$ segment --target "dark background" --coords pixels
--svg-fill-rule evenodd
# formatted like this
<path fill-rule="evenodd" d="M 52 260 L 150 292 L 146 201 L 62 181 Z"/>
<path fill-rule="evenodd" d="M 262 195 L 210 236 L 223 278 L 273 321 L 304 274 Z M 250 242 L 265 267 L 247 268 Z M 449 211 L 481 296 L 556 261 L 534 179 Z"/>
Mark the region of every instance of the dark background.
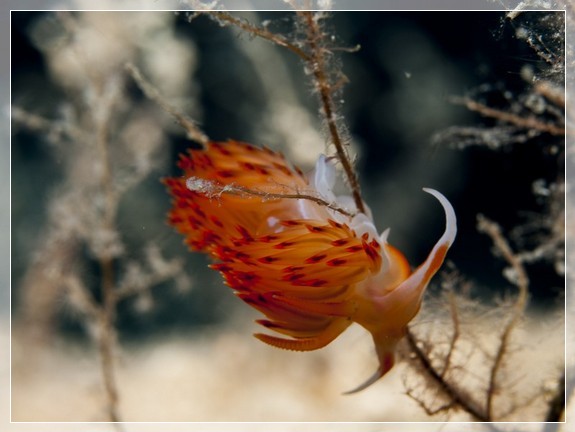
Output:
<path fill-rule="evenodd" d="M 543 135 L 519 144 L 505 146 L 495 151 L 479 145 L 457 150 L 446 143 L 432 143 L 432 136 L 453 125 L 492 126 L 496 124 L 450 102 L 450 97 L 470 95 L 493 106 L 505 107 L 504 92 L 518 97 L 530 87 L 519 74 L 526 65 L 538 73 L 548 67 L 524 41 L 516 38 L 516 29 L 522 25 L 536 25 L 538 13 L 526 13 L 509 22 L 501 12 L 335 12 L 330 25 L 343 47 L 362 46 L 358 52 L 338 54 L 349 83 L 344 87 L 341 113 L 346 117 L 350 135 L 361 151 L 358 166 L 365 198 L 373 210 L 377 228 L 393 227 L 391 241 L 414 265 L 422 261 L 441 232 L 443 221 L 439 206 L 419 190 L 430 186 L 443 192 L 456 208 L 459 234 L 448 257 L 462 274 L 474 282 L 474 296 L 488 300 L 509 290 L 510 284 L 502 277 L 503 261 L 492 257 L 490 239 L 476 231 L 476 216 L 479 212 L 500 223 L 506 232 L 525 222 L 529 213 L 541 214 L 545 204 L 531 193 L 534 180 L 553 182 L 563 173 L 562 154 L 551 154 L 545 149 L 562 144 L 562 138 Z M 237 29 L 222 28 L 204 16 L 189 23 L 182 13 L 175 22 L 177 33 L 194 41 L 201 59 L 193 79 L 201 87 L 202 127 L 213 140 L 232 138 L 273 146 L 277 143 L 258 143 L 255 131 L 246 120 L 246 109 L 257 123 L 259 110 L 265 110 L 265 100 L 257 81 L 250 79 L 250 64 L 235 45 L 235 39 L 243 37 Z M 182 297 L 174 297 L 166 287 L 155 288 L 156 308 L 143 317 L 128 307 L 119 316 L 123 335 L 140 336 L 225 320 L 231 305 L 241 304 L 220 284 L 216 273 L 204 276 L 207 259 L 186 251 L 179 236 L 164 224 L 163 216 L 169 207 L 169 199 L 157 179 L 178 173 L 173 162 L 170 169 L 145 182 L 146 193 L 161 197 L 156 227 L 150 229 L 170 255 L 186 255 L 193 278 L 202 273 L 200 286 Z M 62 179 L 57 160 L 43 138 L 18 128 L 12 137 L 12 285 L 14 305 L 18 306 L 18 289 L 42 230 L 51 191 Z M 51 81 L 42 53 L 32 45 L 27 31 L 43 12 L 12 12 L 12 102 L 29 110 L 53 119 L 67 95 Z M 532 304 L 543 307 L 561 305 L 564 279 L 556 274 L 551 263 L 545 262 L 527 266 L 531 283 Z M 318 109 L 299 61 L 280 49 L 296 82 L 300 83 L 298 99 L 314 113 Z M 272 29 L 289 29 L 290 13 L 260 13 L 261 19 L 273 19 Z M 172 160 L 189 145 L 182 135 L 173 132 L 171 154 Z M 415 212 L 404 201 L 421 200 Z M 141 239 L 127 238 L 128 246 L 140 244 Z M 73 321 L 65 318 L 65 328 L 74 329 Z M 96 270 L 86 267 L 87 275 Z"/>

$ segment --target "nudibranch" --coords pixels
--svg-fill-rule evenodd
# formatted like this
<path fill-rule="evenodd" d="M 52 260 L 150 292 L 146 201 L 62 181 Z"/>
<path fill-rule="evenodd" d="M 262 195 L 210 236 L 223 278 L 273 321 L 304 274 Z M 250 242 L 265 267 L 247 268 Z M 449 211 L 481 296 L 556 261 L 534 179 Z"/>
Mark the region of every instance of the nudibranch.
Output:
<path fill-rule="evenodd" d="M 203 149 L 192 149 L 180 157 L 178 165 L 184 176 L 164 179 L 174 203 L 167 220 L 185 237 L 185 243 L 193 250 L 209 254 L 216 262 L 209 267 L 219 271 L 238 297 L 265 315 L 258 323 L 283 337 L 259 333 L 254 336 L 273 347 L 299 351 L 315 350 L 326 346 L 355 321 L 371 333 L 380 365 L 372 377 L 349 393 L 364 389 L 388 372 L 393 367 L 395 346 L 404 335 L 408 324 L 418 312 L 426 286 L 440 267 L 456 235 L 456 217 L 450 202 L 440 193 L 431 189 L 423 189 L 435 197 L 443 207 L 446 217 L 446 229 L 424 262 L 412 271 L 404 255 L 387 242 L 389 228 L 379 236 L 369 211 L 358 213 L 352 199 L 346 196 L 336 196 L 332 190 L 337 175 L 332 160 L 320 155 L 314 170 L 308 175 L 288 163 L 282 154 L 246 143 L 231 140 L 227 142 L 209 142 Z"/>

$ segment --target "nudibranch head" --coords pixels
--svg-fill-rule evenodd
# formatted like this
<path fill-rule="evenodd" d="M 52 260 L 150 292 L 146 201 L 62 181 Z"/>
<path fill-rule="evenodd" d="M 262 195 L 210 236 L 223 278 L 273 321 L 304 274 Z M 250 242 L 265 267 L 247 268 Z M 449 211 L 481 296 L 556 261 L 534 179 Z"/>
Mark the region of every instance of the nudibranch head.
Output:
<path fill-rule="evenodd" d="M 193 250 L 206 253 L 217 262 L 210 267 L 219 271 L 238 297 L 266 316 L 256 322 L 282 336 L 258 333 L 257 338 L 275 347 L 300 351 L 316 350 L 328 344 L 355 321 L 372 334 L 380 364 L 375 376 L 351 392 L 361 390 L 385 374 L 393 366 L 395 346 L 404 334 L 408 323 L 418 312 L 426 286 L 440 267 L 456 233 L 455 214 L 448 200 L 436 190 L 423 189 L 438 199 L 446 214 L 446 229 L 424 263 L 412 271 L 403 254 L 387 243 L 388 229 L 379 236 L 369 211 L 358 213 L 350 196 L 336 196 L 332 190 L 336 175 L 335 168 L 328 158 L 321 155 L 313 172 L 306 176 L 300 169 L 290 165 L 280 153 L 237 141 L 222 143 L 210 142 L 204 149 L 192 150 L 180 157 L 179 166 L 184 172 L 182 176 L 164 180 L 173 198 L 173 206 L 168 216 L 169 223 L 185 236 L 185 242 Z"/>

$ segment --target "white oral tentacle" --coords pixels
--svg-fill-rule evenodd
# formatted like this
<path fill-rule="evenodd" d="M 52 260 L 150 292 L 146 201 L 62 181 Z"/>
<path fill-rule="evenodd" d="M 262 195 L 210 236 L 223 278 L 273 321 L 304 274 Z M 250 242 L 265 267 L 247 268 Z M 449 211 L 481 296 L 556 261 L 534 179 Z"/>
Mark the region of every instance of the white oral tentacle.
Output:
<path fill-rule="evenodd" d="M 443 194 L 433 189 L 427 188 L 423 188 L 424 191 L 434 196 L 440 203 L 444 209 L 446 221 L 444 231 L 441 237 L 436 243 L 426 259 L 412 274 L 407 280 L 398 287 L 398 289 L 404 288 L 408 290 L 411 289 L 419 291 L 418 299 L 420 300 L 430 279 L 435 273 L 443 261 L 445 254 L 454 241 L 457 233 L 457 224 L 455 212 L 451 204 Z M 438 259 L 442 260 L 438 265 L 437 261 Z"/>
<path fill-rule="evenodd" d="M 418 311 L 424 293 L 427 286 L 431 279 L 440 268 L 447 252 L 454 240 L 457 232 L 456 219 L 455 213 L 449 201 L 440 193 L 432 189 L 424 188 L 424 191 L 434 196 L 440 203 L 444 209 L 446 221 L 444 232 L 435 245 L 425 261 L 414 270 L 409 277 L 402 282 L 390 292 L 384 294 L 380 299 L 381 303 L 382 311 L 386 310 L 402 311 L 400 320 L 398 316 L 398 325 L 406 325 Z"/>

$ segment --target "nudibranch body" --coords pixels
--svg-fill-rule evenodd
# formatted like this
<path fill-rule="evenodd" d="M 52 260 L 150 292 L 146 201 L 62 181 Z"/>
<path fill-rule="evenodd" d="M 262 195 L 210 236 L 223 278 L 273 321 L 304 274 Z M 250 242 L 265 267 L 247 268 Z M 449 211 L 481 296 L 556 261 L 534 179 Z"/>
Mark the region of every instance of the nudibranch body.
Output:
<path fill-rule="evenodd" d="M 395 346 L 405 333 L 407 324 L 418 312 L 426 286 L 442 264 L 447 251 L 456 236 L 456 218 L 450 202 L 436 190 L 423 189 L 438 199 L 446 214 L 446 228 L 424 263 L 412 271 L 403 254 L 387 243 L 388 229 L 379 236 L 370 214 L 358 213 L 351 197 L 334 195 L 335 169 L 329 159 L 321 155 L 314 170 L 308 177 L 299 169 L 290 165 L 281 154 L 237 141 L 223 143 L 209 142 L 204 149 L 190 150 L 180 158 L 179 166 L 184 172 L 183 177 L 164 180 L 174 199 L 168 222 L 185 236 L 185 242 L 193 250 L 204 252 L 217 261 L 211 267 L 219 271 L 238 297 L 265 315 L 258 323 L 284 337 L 258 333 L 257 338 L 278 348 L 303 351 L 319 349 L 330 343 L 354 321 L 369 331 L 373 338 L 380 365 L 373 377 L 351 392 L 363 389 L 384 375 L 393 366 Z"/>

